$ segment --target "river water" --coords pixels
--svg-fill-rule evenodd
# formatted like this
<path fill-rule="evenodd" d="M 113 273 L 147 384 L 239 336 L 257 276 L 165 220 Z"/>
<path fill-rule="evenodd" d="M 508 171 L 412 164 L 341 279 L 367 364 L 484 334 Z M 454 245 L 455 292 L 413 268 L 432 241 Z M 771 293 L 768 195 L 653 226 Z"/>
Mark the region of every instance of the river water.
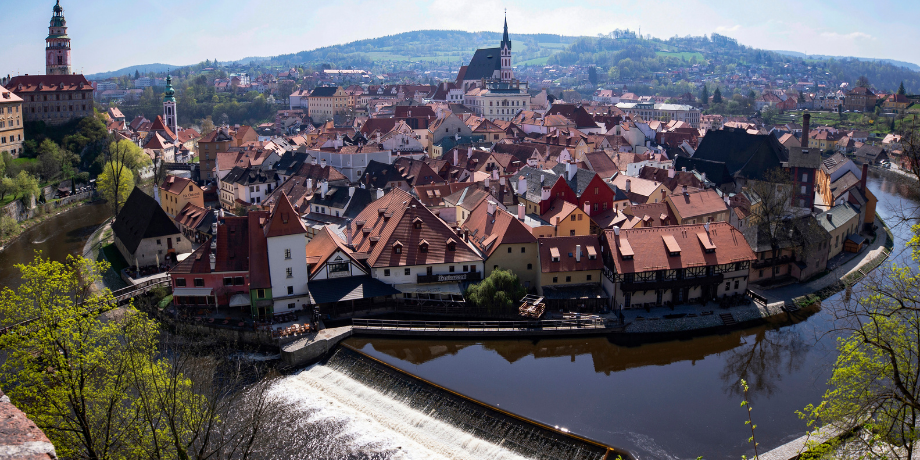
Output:
<path fill-rule="evenodd" d="M 49 219 L 25 231 L 13 242 L 0 252 L 0 286 L 15 288 L 20 285 L 20 272 L 14 265 L 30 263 L 36 257 L 36 251 L 40 251 L 43 257 L 59 261 L 65 260 L 67 256 L 81 254 L 85 243 L 90 235 L 111 215 L 107 206 L 102 201 L 71 209 Z"/>
<path fill-rule="evenodd" d="M 807 428 L 795 413 L 811 403 L 819 403 L 836 356 L 834 334 L 824 334 L 832 327 L 831 311 L 840 294 L 825 301 L 823 310 L 794 325 L 754 327 L 727 334 L 635 346 L 619 346 L 604 338 L 557 339 L 533 341 L 507 340 L 456 341 L 446 340 L 349 339 L 348 343 L 374 357 L 450 389 L 520 415 L 624 449 L 643 459 L 688 459 L 703 455 L 707 459 L 735 459 L 752 453 L 739 381 L 742 377 L 748 381 L 760 454 L 801 436 Z M 394 446 L 404 446 L 406 458 L 425 457 L 424 451 L 413 454 L 410 441 L 426 434 L 410 417 L 400 426 L 387 425 L 378 415 L 382 403 L 376 399 L 366 399 L 368 388 L 358 385 L 359 390 L 335 397 L 331 388 L 357 384 L 346 379 L 319 386 L 316 379 L 330 371 L 322 366 L 313 366 L 300 374 L 288 377 L 280 384 L 287 394 L 329 417 L 346 420 L 358 430 L 366 431 Z M 880 202 L 877 212 L 891 225 L 894 207 L 920 203 L 905 186 L 874 176 L 868 185 Z M 906 229 L 895 228 L 895 254 L 904 246 Z M 349 404 L 330 404 L 329 396 Z"/>
<path fill-rule="evenodd" d="M 839 295 L 825 301 L 825 308 L 805 321 L 781 327 L 761 326 L 722 335 L 628 347 L 617 345 L 604 338 L 539 340 L 535 341 L 501 340 L 472 341 L 349 339 L 350 344 L 379 359 L 445 387 L 504 409 L 632 452 L 640 459 L 733 458 L 752 454 L 745 412 L 741 407 L 740 378 L 747 379 L 761 453 L 800 436 L 806 428 L 794 412 L 819 401 L 836 355 L 833 335 L 824 335 L 831 325 L 830 309 Z M 357 442 L 399 454 L 385 457 L 404 458 L 479 458 L 488 448 L 468 438 L 465 433 L 441 426 L 397 400 L 325 366 L 316 365 L 281 380 L 276 390 L 313 411 L 314 415 L 344 421 Z M 11 287 L 18 286 L 18 271 L 12 265 L 33 260 L 36 249 L 56 260 L 80 253 L 87 237 L 109 216 L 105 205 L 88 205 L 52 218 L 26 232 L 0 255 L 0 284 Z M 873 175 L 868 184 L 880 202 L 877 212 L 891 224 L 895 207 L 920 204 L 907 187 Z M 895 228 L 895 255 L 904 245 L 907 229 Z"/>

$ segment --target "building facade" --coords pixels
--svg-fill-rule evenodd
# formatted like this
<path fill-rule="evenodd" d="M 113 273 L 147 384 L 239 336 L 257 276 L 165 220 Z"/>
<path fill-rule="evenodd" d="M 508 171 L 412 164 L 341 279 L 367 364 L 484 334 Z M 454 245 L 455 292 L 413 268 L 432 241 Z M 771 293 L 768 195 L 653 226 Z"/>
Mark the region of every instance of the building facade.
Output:
<path fill-rule="evenodd" d="M 56 75 L 34 76 L 25 75 L 13 77 L 7 84 L 7 88 L 23 100 L 24 121 L 42 121 L 50 125 L 59 125 L 74 119 L 93 115 L 93 88 L 90 82 L 82 75 Z"/>
<path fill-rule="evenodd" d="M 0 152 L 8 152 L 16 159 L 22 152 L 23 139 L 24 133 L 22 111 L 22 99 L 9 90 L 0 85 Z"/>
<path fill-rule="evenodd" d="M 348 107 L 348 95 L 342 87 L 318 87 L 313 90 L 308 97 L 308 115 L 315 121 L 320 121 L 332 119 L 335 115 L 345 113 Z"/>

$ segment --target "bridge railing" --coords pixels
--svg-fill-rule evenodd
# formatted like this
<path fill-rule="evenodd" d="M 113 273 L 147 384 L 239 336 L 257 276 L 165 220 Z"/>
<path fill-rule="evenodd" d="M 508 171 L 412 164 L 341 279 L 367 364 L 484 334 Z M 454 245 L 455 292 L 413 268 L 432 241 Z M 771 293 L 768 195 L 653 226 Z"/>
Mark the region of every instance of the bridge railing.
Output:
<path fill-rule="evenodd" d="M 360 329 L 399 330 L 416 330 L 420 329 L 431 330 L 504 330 L 512 329 L 519 330 L 557 330 L 580 329 L 598 329 L 606 327 L 606 320 L 602 318 L 578 318 L 558 320 L 512 321 L 485 321 L 481 320 L 469 321 L 435 321 L 364 319 L 357 318 L 352 320 L 353 328 Z"/>

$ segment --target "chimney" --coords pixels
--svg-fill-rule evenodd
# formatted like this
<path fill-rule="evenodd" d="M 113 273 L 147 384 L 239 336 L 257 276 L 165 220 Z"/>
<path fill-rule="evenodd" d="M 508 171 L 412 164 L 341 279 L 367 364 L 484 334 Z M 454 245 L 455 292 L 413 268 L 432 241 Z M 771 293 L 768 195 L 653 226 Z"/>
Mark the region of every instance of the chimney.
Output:
<path fill-rule="evenodd" d="M 618 226 L 614 226 L 613 229 L 615 236 L 619 236 L 620 234 L 620 227 Z"/>
<path fill-rule="evenodd" d="M 707 179 L 706 174 L 704 171 L 701 175 L 701 180 L 704 184 L 705 183 Z"/>
<path fill-rule="evenodd" d="M 576 245 L 575 254 L 576 262 L 580 262 L 582 254 L 581 245 Z"/>
<path fill-rule="evenodd" d="M 726 206 L 731 207 L 730 199 L 728 195 L 727 194 L 723 196 Z"/>
<path fill-rule="evenodd" d="M 354 196 L 355 188 L 354 186 L 350 186 L 349 189 L 349 197 L 353 197 Z"/>
<path fill-rule="evenodd" d="M 321 184 L 321 194 L 323 199 L 325 199 L 328 192 L 328 182 L 324 180 Z"/>
<path fill-rule="evenodd" d="M 459 166 L 459 153 L 457 149 L 454 149 L 454 166 Z"/>
<path fill-rule="evenodd" d="M 710 224 L 711 223 L 707 222 L 704 224 L 704 228 L 707 233 L 708 234 L 710 230 Z"/>
<path fill-rule="evenodd" d="M 810 129 L 810 120 L 811 116 L 806 109 L 803 115 L 803 121 L 802 138 L 801 142 L 803 150 L 803 153 L 808 153 L 808 149 Z"/>
<path fill-rule="evenodd" d="M 828 213 L 826 215 L 828 221 L 831 222 L 832 222 L 832 214 Z"/>
<path fill-rule="evenodd" d="M 568 181 L 574 180 L 575 175 L 577 171 L 577 166 L 574 160 L 571 160 L 570 162 L 566 164 L 566 176 Z"/>
<path fill-rule="evenodd" d="M 673 169 L 668 169 L 668 177 L 669 179 L 673 179 L 675 177 L 676 173 L 677 172 Z"/>
<path fill-rule="evenodd" d="M 549 187 L 544 186 L 543 188 L 542 186 L 541 197 L 541 202 L 547 201 L 550 199 L 551 193 L 551 188 Z"/>
<path fill-rule="evenodd" d="M 545 175 L 541 173 L 540 180 L 541 185 L 543 185 L 545 182 Z"/>
<path fill-rule="evenodd" d="M 310 160 L 310 165 L 316 165 L 316 158 L 311 155 Z"/>
<path fill-rule="evenodd" d="M 519 176 L 518 181 L 517 193 L 521 194 L 525 194 L 526 193 L 527 185 L 527 180 L 525 176 Z"/>
<path fill-rule="evenodd" d="M 864 193 L 862 194 L 866 194 L 866 190 L 868 173 L 868 163 L 864 163 L 862 167 L 862 173 L 860 181 L 860 190 Z"/>
<path fill-rule="evenodd" d="M 376 199 L 380 199 L 383 198 L 384 194 L 384 193 L 383 189 L 377 189 L 376 198 Z"/>
<path fill-rule="evenodd" d="M 682 193 L 684 196 L 688 196 L 688 189 L 687 185 L 683 185 L 682 188 Z"/>
<path fill-rule="evenodd" d="M 209 256 L 210 268 L 213 272 L 216 268 L 216 256 L 213 252 Z"/>
<path fill-rule="evenodd" d="M 495 202 L 490 200 L 487 204 L 487 211 L 489 215 L 494 215 L 496 210 L 496 204 Z"/>
<path fill-rule="evenodd" d="M 687 168 L 686 167 L 682 167 L 682 172 L 687 172 Z"/>
<path fill-rule="evenodd" d="M 518 212 L 517 212 L 519 220 L 524 221 L 525 217 L 525 208 L 524 204 L 519 204 L 518 207 Z"/>
<path fill-rule="evenodd" d="M 326 159 L 321 159 L 321 167 L 325 168 L 326 166 Z"/>
<path fill-rule="evenodd" d="M 490 187 L 490 178 L 488 177 L 486 177 L 484 181 L 484 187 L 487 189 L 491 188 Z"/>
<path fill-rule="evenodd" d="M 585 202 L 584 207 L 584 211 L 590 218 L 591 214 L 591 209 L 590 202 Z"/>
<path fill-rule="evenodd" d="M 498 169 L 493 169 L 492 172 L 492 180 L 498 180 L 499 176 Z"/>
<path fill-rule="evenodd" d="M 504 177 L 500 177 L 499 182 L 500 180 L 500 185 L 503 189 L 506 183 L 506 178 Z"/>
<path fill-rule="evenodd" d="M 346 244 L 348 247 L 352 247 L 352 234 L 351 227 L 347 225 L 345 230 L 346 236 Z"/>
<path fill-rule="evenodd" d="M 631 191 L 631 180 L 629 179 L 627 179 L 625 183 L 625 191 L 628 193 L 632 192 Z"/>

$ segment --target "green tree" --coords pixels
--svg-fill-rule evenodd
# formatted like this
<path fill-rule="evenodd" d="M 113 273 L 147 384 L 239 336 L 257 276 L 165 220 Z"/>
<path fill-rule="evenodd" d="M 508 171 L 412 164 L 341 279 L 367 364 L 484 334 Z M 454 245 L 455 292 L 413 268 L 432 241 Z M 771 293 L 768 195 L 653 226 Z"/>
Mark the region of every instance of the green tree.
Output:
<path fill-rule="evenodd" d="M 0 237 L 5 238 L 15 236 L 19 234 L 21 230 L 19 223 L 13 218 L 5 214 L 0 217 Z"/>
<path fill-rule="evenodd" d="M 713 93 L 713 104 L 720 104 L 724 101 L 723 100 L 722 94 L 719 87 L 717 87 Z"/>
<path fill-rule="evenodd" d="M 856 82 L 856 86 L 859 87 L 864 87 L 868 88 L 870 86 L 870 82 L 868 78 L 864 75 L 860 75 L 862 76 L 859 76 Z"/>
<path fill-rule="evenodd" d="M 108 320 L 97 314 L 115 302 L 110 292 L 94 295 L 91 287 L 105 267 L 84 259 L 69 258 L 66 264 L 43 259 L 39 255 L 30 266 L 17 265 L 22 275 L 22 285 L 15 291 L 6 287 L 0 295 L 0 314 L 9 325 L 32 321 L 28 326 L 15 327 L 16 333 L 3 335 L 0 340 L 7 357 L 0 369 L 0 378 L 12 401 L 25 412 L 50 438 L 60 454 L 66 458 L 112 459 L 125 457 L 132 450 L 129 446 L 138 414 L 134 411 L 127 365 L 127 355 L 134 354 L 152 356 L 149 339 L 157 330 L 153 323 L 131 308 Z"/>
<path fill-rule="evenodd" d="M 906 95 L 906 91 L 904 86 L 903 81 L 901 81 L 897 92 L 898 95 Z"/>
<path fill-rule="evenodd" d="M 588 79 L 591 84 L 596 87 L 598 83 L 598 79 L 597 70 L 595 66 L 590 66 L 588 69 Z"/>
<path fill-rule="evenodd" d="M 16 180 L 13 178 L 7 177 L 3 177 L 0 181 L 0 200 L 2 200 L 8 195 L 14 195 L 14 196 L 18 194 L 18 186 Z"/>
<path fill-rule="evenodd" d="M 16 187 L 16 191 L 19 195 L 23 203 L 28 207 L 31 203 L 31 198 L 40 196 L 41 188 L 38 179 L 37 179 L 26 171 L 20 171 L 15 179 Z"/>
<path fill-rule="evenodd" d="M 134 175 L 135 179 L 139 179 L 139 171 L 143 168 L 149 166 L 152 162 L 149 156 L 140 147 L 128 140 L 124 139 L 120 141 L 110 143 L 108 149 L 108 160 L 120 163 L 131 171 Z"/>
<path fill-rule="evenodd" d="M 700 98 L 701 104 L 706 105 L 709 103 L 709 93 L 707 85 L 703 84 L 699 97 Z"/>
<path fill-rule="evenodd" d="M 526 290 L 521 284 L 516 274 L 509 270 L 503 269 L 495 269 L 486 279 L 468 288 L 465 295 L 468 302 L 477 307 L 485 310 L 493 315 L 512 315 L 517 313 L 518 302 L 526 295 Z"/>
<path fill-rule="evenodd" d="M 99 191 L 103 198 L 107 200 L 113 212 L 116 217 L 120 211 L 122 206 L 134 188 L 134 179 L 133 174 L 129 168 L 125 167 L 122 163 L 115 161 L 111 161 L 106 163 L 101 174 L 98 176 L 97 183 Z"/>

